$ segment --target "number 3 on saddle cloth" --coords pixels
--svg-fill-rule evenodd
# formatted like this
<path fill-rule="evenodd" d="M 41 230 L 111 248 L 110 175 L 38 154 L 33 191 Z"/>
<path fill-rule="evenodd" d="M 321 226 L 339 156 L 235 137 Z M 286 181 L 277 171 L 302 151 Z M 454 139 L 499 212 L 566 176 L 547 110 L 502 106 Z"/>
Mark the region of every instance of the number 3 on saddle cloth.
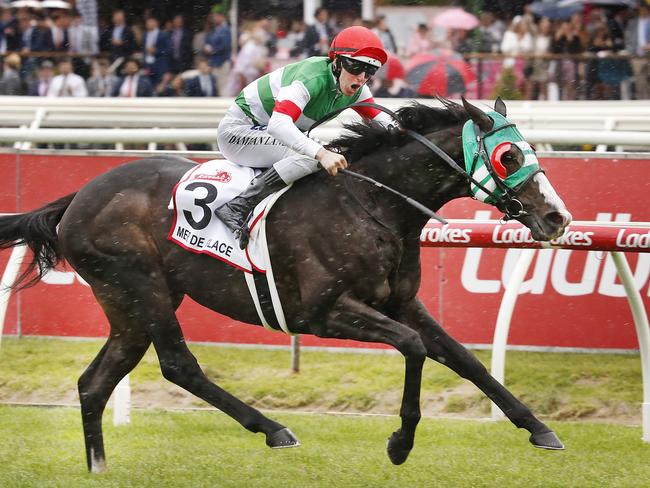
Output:
<path fill-rule="evenodd" d="M 260 171 L 237 165 L 226 160 L 214 160 L 200 164 L 186 172 L 174 188 L 169 207 L 174 213 L 174 220 L 168 236 L 169 240 L 190 251 L 199 254 L 206 254 L 229 264 L 243 271 L 256 309 L 264 326 L 272 330 L 282 330 L 289 333 L 275 284 L 266 239 L 266 216 L 274 203 L 289 187 L 267 197 L 255 209 L 251 218 L 251 230 L 249 244 L 245 250 L 241 250 L 233 234 L 214 214 L 214 210 L 242 193 Z"/>

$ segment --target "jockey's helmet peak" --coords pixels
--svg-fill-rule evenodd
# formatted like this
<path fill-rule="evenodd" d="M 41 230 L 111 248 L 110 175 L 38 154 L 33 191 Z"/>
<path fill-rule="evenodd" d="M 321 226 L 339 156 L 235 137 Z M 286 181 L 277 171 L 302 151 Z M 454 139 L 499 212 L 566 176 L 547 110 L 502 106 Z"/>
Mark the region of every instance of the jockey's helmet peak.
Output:
<path fill-rule="evenodd" d="M 388 57 L 381 40 L 374 32 L 362 26 L 353 26 L 345 29 L 335 36 L 329 49 L 328 56 L 333 60 L 339 55 L 351 58 L 380 68 L 386 61 Z"/>

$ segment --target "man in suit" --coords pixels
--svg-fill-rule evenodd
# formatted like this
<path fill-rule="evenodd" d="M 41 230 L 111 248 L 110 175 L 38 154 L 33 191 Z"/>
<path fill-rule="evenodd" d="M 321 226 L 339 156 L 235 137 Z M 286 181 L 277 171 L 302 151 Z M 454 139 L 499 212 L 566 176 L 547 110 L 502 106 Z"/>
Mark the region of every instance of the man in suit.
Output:
<path fill-rule="evenodd" d="M 149 97 L 153 96 L 153 87 L 148 77 L 140 75 L 141 64 L 136 58 L 129 58 L 126 62 L 124 68 L 124 76 L 118 80 L 117 84 L 113 88 L 112 96 L 129 98 L 138 97 Z"/>
<path fill-rule="evenodd" d="M 322 56 L 327 55 L 333 34 L 332 30 L 328 23 L 330 15 L 326 8 L 320 7 L 314 13 L 315 20 L 314 24 L 310 25 L 306 30 L 303 42 L 305 47 L 305 53 L 307 57 L 316 56 Z"/>
<path fill-rule="evenodd" d="M 30 83 L 28 87 L 28 96 L 47 96 L 54 74 L 54 66 L 51 60 L 43 60 L 40 64 L 38 68 L 36 80 Z"/>
<path fill-rule="evenodd" d="M 164 73 L 170 72 L 171 68 L 170 60 L 171 52 L 171 42 L 169 34 L 163 31 L 159 28 L 159 22 L 157 18 L 151 16 L 146 19 L 145 24 L 146 30 L 143 41 L 144 65 L 146 71 L 151 80 L 152 84 L 156 85 L 161 80 Z"/>
<path fill-rule="evenodd" d="M 181 73 L 192 68 L 193 63 L 193 54 L 192 41 L 193 37 L 191 31 L 185 28 L 185 19 L 183 15 L 177 14 L 172 20 L 171 43 L 171 68 L 174 73 Z"/>
<path fill-rule="evenodd" d="M 200 58 L 197 63 L 197 67 L 199 74 L 195 77 L 188 80 L 185 87 L 186 96 L 193 97 L 211 97 L 218 96 L 218 93 L 216 79 L 211 72 L 211 68 L 206 58 Z"/>
<path fill-rule="evenodd" d="M 59 74 L 53 78 L 48 90 L 47 97 L 87 97 L 88 93 L 85 81 L 82 77 L 74 73 L 73 66 L 71 58 L 61 58 L 58 64 L 58 68 Z"/>
<path fill-rule="evenodd" d="M 650 88 L 649 84 L 650 68 L 650 62 L 648 58 L 650 55 L 650 9 L 647 5 L 641 4 L 638 9 L 637 15 L 633 15 L 628 21 L 625 31 L 625 46 L 628 53 L 632 56 L 631 63 L 635 88 L 635 99 L 646 99 L 650 98 Z"/>
<path fill-rule="evenodd" d="M 90 97 L 107 97 L 111 96 L 114 88 L 118 83 L 118 79 L 110 70 L 110 62 L 106 57 L 101 57 L 96 60 L 93 76 L 87 80 L 87 86 Z"/>
<path fill-rule="evenodd" d="M 231 39 L 231 32 L 226 20 L 224 13 L 220 11 L 215 11 L 212 15 L 212 19 L 215 27 L 211 32 L 206 35 L 205 44 L 203 48 L 204 54 L 209 57 L 209 63 L 217 80 L 219 92 L 225 93 L 231 65 L 232 46 Z"/>
<path fill-rule="evenodd" d="M 126 24 L 125 15 L 123 10 L 117 10 L 113 13 L 112 20 L 112 27 L 102 33 L 100 41 L 101 50 L 106 51 L 111 53 L 111 60 L 113 61 L 118 58 L 128 58 L 134 53 L 137 47 L 133 30 Z"/>

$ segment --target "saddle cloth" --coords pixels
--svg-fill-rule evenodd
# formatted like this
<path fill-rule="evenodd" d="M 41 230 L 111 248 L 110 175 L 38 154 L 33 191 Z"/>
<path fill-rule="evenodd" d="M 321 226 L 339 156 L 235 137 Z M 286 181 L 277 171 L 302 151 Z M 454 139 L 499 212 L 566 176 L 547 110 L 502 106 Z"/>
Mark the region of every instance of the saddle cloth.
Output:
<path fill-rule="evenodd" d="M 259 171 L 248 167 L 243 167 L 226 160 L 213 160 L 198 165 L 185 173 L 174 188 L 169 208 L 174 211 L 174 220 L 168 236 L 169 240 L 194 253 L 210 255 L 243 271 L 256 309 L 263 325 L 270 330 L 282 330 L 289 333 L 277 290 L 275 285 L 266 238 L 266 216 L 273 205 L 290 186 L 265 198 L 255 209 L 251 218 L 250 240 L 246 249 L 242 251 L 233 234 L 214 214 L 214 210 L 242 193 Z"/>

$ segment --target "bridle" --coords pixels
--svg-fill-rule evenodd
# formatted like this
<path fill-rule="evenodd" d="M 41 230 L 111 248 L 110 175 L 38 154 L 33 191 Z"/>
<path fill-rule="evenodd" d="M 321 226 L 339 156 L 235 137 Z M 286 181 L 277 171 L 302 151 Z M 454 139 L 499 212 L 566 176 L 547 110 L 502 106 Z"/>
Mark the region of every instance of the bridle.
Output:
<path fill-rule="evenodd" d="M 477 149 L 474 154 L 471 168 L 469 172 L 456 163 L 449 155 L 424 136 L 410 129 L 401 128 L 408 136 L 424 145 L 442 159 L 450 167 L 466 180 L 470 186 L 474 185 L 488 196 L 499 210 L 504 213 L 503 220 L 509 220 L 528 215 L 518 197 L 524 187 L 536 174 L 544 170 L 539 167 L 531 172 L 523 181 L 513 188 L 506 185 L 493 168 L 485 144 L 485 140 L 499 131 L 511 127 L 515 127 L 515 124 L 508 123 L 484 133 L 474 122 L 473 126 L 476 135 Z M 370 183 L 396 195 L 425 214 L 446 225 L 447 221 L 421 203 L 371 178 L 346 169 L 339 169 L 341 173 Z M 389 115 L 401 126 L 401 122 L 396 113 L 385 107 L 372 102 L 357 102 L 348 106 L 332 111 L 314 123 L 307 131 L 307 136 L 315 128 L 335 117 L 348 108 L 361 107 L 370 107 L 381 111 Z M 492 191 L 475 179 L 473 175 L 480 157 L 483 161 L 487 170 L 499 191 Z"/>

